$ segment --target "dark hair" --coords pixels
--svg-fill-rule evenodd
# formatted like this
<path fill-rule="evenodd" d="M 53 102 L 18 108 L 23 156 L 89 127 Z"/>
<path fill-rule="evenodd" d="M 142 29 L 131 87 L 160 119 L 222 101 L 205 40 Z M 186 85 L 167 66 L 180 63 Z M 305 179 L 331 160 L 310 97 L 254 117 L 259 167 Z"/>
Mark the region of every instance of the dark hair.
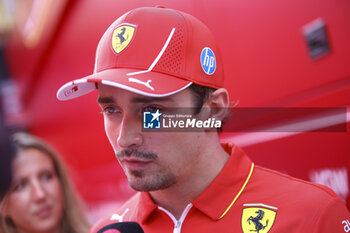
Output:
<path fill-rule="evenodd" d="M 210 87 L 202 86 L 195 84 L 191 84 L 188 88 L 191 90 L 194 95 L 195 107 L 195 111 L 194 113 L 195 115 L 199 113 L 200 112 L 205 101 L 210 97 L 211 93 L 215 91 L 216 89 Z"/>
<path fill-rule="evenodd" d="M 196 84 L 191 84 L 188 88 L 191 90 L 194 96 L 195 108 L 194 115 L 199 114 L 205 102 L 216 89 L 214 88 L 203 86 Z M 229 111 L 227 111 L 226 115 L 222 120 L 222 124 L 225 124 L 231 116 Z M 217 130 L 218 132 L 222 132 L 222 127 Z"/>

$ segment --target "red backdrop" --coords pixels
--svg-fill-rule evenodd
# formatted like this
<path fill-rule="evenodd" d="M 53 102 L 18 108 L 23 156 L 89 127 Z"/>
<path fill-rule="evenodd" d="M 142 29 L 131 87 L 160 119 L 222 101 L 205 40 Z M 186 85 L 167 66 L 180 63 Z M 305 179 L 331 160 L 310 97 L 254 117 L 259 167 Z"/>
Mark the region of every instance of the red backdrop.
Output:
<path fill-rule="evenodd" d="M 47 140 L 61 153 L 81 194 L 91 208 L 92 221 L 116 207 L 133 193 L 127 183 L 104 133 L 102 116 L 96 103 L 96 93 L 66 102 L 59 102 L 55 96 L 59 87 L 66 82 L 92 73 L 96 46 L 105 29 L 118 17 L 132 8 L 143 6 L 154 6 L 160 4 L 192 14 L 207 24 L 216 36 L 224 61 L 226 84 L 232 100 L 242 107 L 348 107 L 350 103 L 350 10 L 350 2 L 345 0 L 278 1 L 274 0 L 231 1 L 227 0 L 212 1 L 208 0 L 165 0 L 161 1 L 149 0 L 127 1 L 103 0 L 97 1 L 89 0 L 63 1 L 40 1 L 42 6 L 34 18 L 34 25 L 31 29 L 34 37 L 26 36 L 24 29 L 33 5 L 33 1 L 15 14 L 16 25 L 6 45 L 8 62 L 12 78 L 18 84 L 23 105 L 23 117 L 18 123 L 30 132 Z M 235 142 L 243 147 L 257 164 L 278 170 L 303 179 L 326 183 L 344 198 L 348 198 L 349 188 L 348 174 L 350 167 L 350 136 L 347 132 L 296 133 L 292 135 L 259 133 L 234 133 L 222 135 L 222 140 Z M 306 41 L 302 32 L 302 27 L 318 18 L 322 18 L 325 23 L 330 48 L 330 52 L 321 58 L 314 60 L 310 58 Z M 31 40 L 30 47 L 27 40 Z"/>

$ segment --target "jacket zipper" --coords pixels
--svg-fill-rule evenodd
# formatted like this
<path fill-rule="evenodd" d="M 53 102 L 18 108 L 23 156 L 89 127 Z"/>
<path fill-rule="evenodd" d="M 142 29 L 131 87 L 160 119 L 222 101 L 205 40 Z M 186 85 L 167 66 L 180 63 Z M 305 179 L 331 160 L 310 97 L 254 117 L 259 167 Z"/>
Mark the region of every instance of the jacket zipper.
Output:
<path fill-rule="evenodd" d="M 180 217 L 180 219 L 178 220 L 174 217 L 172 213 L 171 213 L 167 210 L 159 206 L 158 209 L 162 210 L 164 212 L 171 218 L 174 223 L 174 226 L 173 233 L 181 233 L 181 229 L 183 222 L 185 219 L 188 213 L 192 207 L 193 206 L 190 202 L 190 204 L 188 204 Z"/>

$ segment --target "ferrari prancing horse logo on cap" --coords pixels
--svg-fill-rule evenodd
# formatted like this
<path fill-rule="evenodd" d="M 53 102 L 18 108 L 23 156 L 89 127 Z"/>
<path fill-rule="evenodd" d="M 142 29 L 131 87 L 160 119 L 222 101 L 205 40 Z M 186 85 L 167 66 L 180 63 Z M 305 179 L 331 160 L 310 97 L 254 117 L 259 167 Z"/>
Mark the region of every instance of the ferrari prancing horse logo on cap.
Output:
<path fill-rule="evenodd" d="M 253 232 L 260 233 L 265 233 L 269 232 L 273 225 L 275 220 L 277 209 L 278 208 L 274 207 L 258 203 L 260 204 L 246 204 L 242 205 L 244 206 L 242 214 L 241 224 L 243 233 Z"/>
<path fill-rule="evenodd" d="M 134 35 L 136 27 L 136 25 L 130 24 L 123 24 L 114 29 L 112 37 L 112 47 L 115 53 L 120 54 L 130 43 Z"/>

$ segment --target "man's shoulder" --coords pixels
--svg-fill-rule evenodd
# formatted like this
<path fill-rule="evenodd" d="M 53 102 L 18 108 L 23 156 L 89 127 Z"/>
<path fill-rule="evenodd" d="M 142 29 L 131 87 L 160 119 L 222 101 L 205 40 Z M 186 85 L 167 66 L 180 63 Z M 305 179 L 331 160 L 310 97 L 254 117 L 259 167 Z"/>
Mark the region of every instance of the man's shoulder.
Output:
<path fill-rule="evenodd" d="M 347 223 L 343 223 L 350 218 L 350 214 L 343 201 L 335 192 L 326 186 L 310 182 L 293 177 L 283 173 L 262 167 L 256 166 L 252 176 L 245 190 L 246 191 L 242 201 L 245 203 L 263 203 L 266 205 L 274 207 L 279 217 L 276 221 L 281 225 L 293 222 L 298 222 L 298 226 L 295 226 L 296 232 L 344 232 Z"/>
<path fill-rule="evenodd" d="M 277 171 L 261 167 L 256 165 L 255 172 L 252 178 L 252 182 L 257 184 L 257 186 L 263 186 L 265 191 L 268 190 L 272 190 L 274 194 L 278 193 L 282 194 L 292 200 L 300 199 L 300 201 L 306 202 L 310 200 L 315 203 L 315 202 L 319 202 L 332 201 L 339 198 L 333 190 L 326 186 L 319 184 L 314 183 L 291 176 Z"/>
<path fill-rule="evenodd" d="M 135 194 L 130 198 L 120 207 L 115 211 L 113 213 L 106 216 L 101 219 L 91 227 L 89 233 L 93 233 L 98 232 L 98 230 L 108 225 L 120 222 L 131 221 L 136 221 L 136 213 L 135 215 L 136 208 L 139 202 L 140 196 L 141 195 L 139 192 Z"/>

